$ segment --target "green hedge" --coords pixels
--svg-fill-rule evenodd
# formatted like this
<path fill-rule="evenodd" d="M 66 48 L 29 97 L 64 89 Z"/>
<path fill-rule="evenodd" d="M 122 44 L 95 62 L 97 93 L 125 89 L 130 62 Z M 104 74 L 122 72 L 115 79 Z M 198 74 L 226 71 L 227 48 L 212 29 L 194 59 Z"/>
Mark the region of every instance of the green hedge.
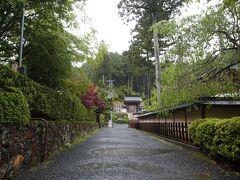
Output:
<path fill-rule="evenodd" d="M 206 119 L 199 119 L 201 120 L 196 120 L 191 122 L 190 126 L 188 127 L 188 131 L 191 136 L 191 137 L 193 140 L 195 144 L 199 144 L 199 143 L 196 137 L 195 133 L 198 126 L 200 124 L 206 121 Z"/>
<path fill-rule="evenodd" d="M 27 124 L 29 121 L 30 117 L 30 113 L 27 101 L 23 94 L 20 92 L 8 92 L 0 91 L 0 124 Z"/>
<path fill-rule="evenodd" d="M 87 111 L 84 105 L 80 103 L 80 98 L 67 92 L 58 92 L 46 87 L 39 84 L 26 77 L 14 72 L 5 66 L 0 65 L 0 88 L 5 89 L 10 86 L 17 87 L 23 94 L 26 98 L 28 102 L 30 111 L 32 117 L 39 117 L 46 118 L 50 120 L 57 120 L 61 119 L 66 120 L 78 120 L 76 121 L 85 120 L 95 120 L 93 112 Z"/>
<path fill-rule="evenodd" d="M 189 133 L 191 136 L 195 144 L 197 144 L 208 150 L 212 155 L 219 155 L 233 161 L 239 161 L 240 159 L 240 117 L 234 117 L 236 118 L 228 119 L 208 119 L 193 121 L 190 125 L 188 129 Z"/>

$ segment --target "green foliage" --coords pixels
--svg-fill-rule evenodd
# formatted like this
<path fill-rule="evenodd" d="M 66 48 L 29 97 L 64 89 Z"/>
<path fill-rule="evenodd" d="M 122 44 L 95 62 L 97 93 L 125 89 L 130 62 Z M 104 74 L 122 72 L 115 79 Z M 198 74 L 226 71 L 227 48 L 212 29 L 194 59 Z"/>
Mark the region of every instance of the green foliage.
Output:
<path fill-rule="evenodd" d="M 240 72 L 238 67 L 240 62 L 239 49 L 239 23 L 240 5 L 236 0 L 224 0 L 218 2 L 207 4 L 206 10 L 199 15 L 194 15 L 186 17 L 177 21 L 169 20 L 167 21 L 163 20 L 153 26 L 153 29 L 158 32 L 163 38 L 164 43 L 168 45 L 162 58 L 162 70 L 161 74 L 162 80 L 161 105 L 159 108 L 153 100 L 151 109 L 159 109 L 164 110 L 183 103 L 189 103 L 202 96 L 232 96 L 237 99 L 240 95 L 239 92 Z"/>
<path fill-rule="evenodd" d="M 140 94 L 132 90 L 128 87 L 125 85 L 121 86 L 118 86 L 116 89 L 114 96 L 114 100 L 116 100 L 122 102 L 125 96 L 139 96 Z"/>
<path fill-rule="evenodd" d="M 236 117 L 234 118 L 218 122 L 215 126 L 216 130 L 215 135 L 213 141 L 214 146 L 214 150 L 219 154 L 229 159 L 236 160 L 234 161 L 240 160 L 240 117 Z"/>
<path fill-rule="evenodd" d="M 104 47 L 101 48 L 100 47 L 94 62 L 90 62 L 85 63 L 82 67 L 83 70 L 88 76 L 98 87 L 103 92 L 107 93 L 107 88 L 108 84 L 105 80 L 114 79 L 114 98 L 122 102 L 124 96 L 129 95 L 146 94 L 148 83 L 146 66 L 140 62 L 134 61 L 136 62 L 130 60 L 125 53 L 121 55 L 117 53 L 103 53 L 106 51 L 100 50 Z M 153 78 L 153 70 L 148 74 L 151 74 L 151 79 Z M 149 80 L 149 84 L 152 85 L 150 78 Z M 152 65 L 150 69 L 154 68 Z"/>
<path fill-rule="evenodd" d="M 30 118 L 30 113 L 27 101 L 23 94 L 18 90 L 11 87 L 12 88 L 7 88 L 8 91 L 0 91 L 0 124 L 13 124 L 24 125 L 28 123 Z"/>
<path fill-rule="evenodd" d="M 168 20 L 170 21 L 164 20 L 161 21 L 157 23 L 152 26 L 153 31 L 157 31 L 160 35 L 164 36 L 164 37 L 173 35 L 175 33 L 174 31 L 176 30 L 177 26 L 176 22 L 173 20 Z"/>
<path fill-rule="evenodd" d="M 4 66 L 0 66 L 0 75 L 1 87 L 5 89 L 9 86 L 13 86 L 19 88 L 28 101 L 29 106 L 32 117 L 40 117 L 49 119 L 54 120 L 60 119 L 69 120 L 96 120 L 92 112 L 88 112 L 85 107 L 81 103 L 79 97 L 66 91 L 67 92 L 58 91 L 58 92 L 41 85 L 33 81 L 28 78 L 17 73 L 12 72 L 11 70 Z"/>
<path fill-rule="evenodd" d="M 148 105 L 146 102 L 146 106 L 145 109 L 149 111 L 158 111 L 159 109 L 159 107 L 157 101 L 157 93 L 156 88 L 153 88 L 152 91 L 150 100 L 151 102 L 152 103 Z"/>
<path fill-rule="evenodd" d="M 91 56 L 89 45 L 93 34 L 89 33 L 83 36 L 76 36 L 70 33 L 68 29 L 77 28 L 77 24 L 75 20 L 75 10 L 83 11 L 84 4 L 84 0 L 43 0 L 45 1 L 37 0 L 10 0 L 6 2 L 0 1 L 0 15 L 1 19 L 0 24 L 0 37 L 1 41 L 0 52 L 0 62 L 6 62 L 17 61 L 18 43 L 19 45 L 19 20 L 21 16 L 23 4 L 25 9 L 23 60 L 23 64 L 26 68 L 28 73 L 28 77 L 41 84 L 56 89 L 61 88 L 64 84 L 66 79 L 69 79 L 72 73 L 72 63 L 87 61 Z"/>
<path fill-rule="evenodd" d="M 214 81 L 203 82 L 201 81 L 193 81 L 192 82 L 190 74 L 189 76 L 185 76 L 179 75 L 173 73 L 168 75 L 168 82 L 165 82 L 162 90 L 161 101 L 161 106 L 162 110 L 173 107 L 179 105 L 183 103 L 191 103 L 193 102 L 200 97 L 212 96 L 221 95 L 226 97 L 229 96 L 233 96 L 237 99 L 239 95 L 234 93 L 238 91 L 238 87 L 231 81 L 225 80 L 222 78 L 220 82 Z M 174 79 L 173 82 L 169 80 Z M 180 72 L 185 74 L 184 71 Z"/>
<path fill-rule="evenodd" d="M 240 159 L 240 136 L 239 138 L 240 130 L 240 117 L 234 117 L 236 118 L 228 119 L 206 119 L 194 121 L 189 125 L 188 131 L 192 138 L 195 144 L 197 144 L 203 147 L 209 151 L 212 155 L 220 155 L 230 160 L 235 161 L 239 161 Z"/>
<path fill-rule="evenodd" d="M 46 32 L 46 30 L 39 30 L 33 34 L 31 38 L 28 45 L 28 53 L 26 54 L 28 71 L 28 76 L 35 81 L 43 85 L 53 88 L 59 87 L 63 84 L 63 80 L 69 77 L 71 70 L 71 65 L 72 55 L 70 51 L 66 51 L 68 48 L 71 42 L 64 36 L 65 32 L 51 31 Z"/>
<path fill-rule="evenodd" d="M 111 79 L 112 68 L 108 53 L 108 48 L 106 44 L 103 41 L 99 44 L 98 51 L 95 56 L 94 60 L 85 62 L 82 68 L 85 73 L 95 84 L 99 86 L 103 86 L 105 84 L 105 80 L 110 79 Z"/>
<path fill-rule="evenodd" d="M 216 129 L 215 130 L 215 125 L 217 121 L 221 121 L 218 119 L 209 119 L 199 124 L 196 129 L 194 142 L 202 146 L 211 151 L 212 151 L 213 145 L 213 140 Z"/>
<path fill-rule="evenodd" d="M 153 32 L 151 27 L 157 22 L 161 20 L 168 20 L 178 12 L 180 7 L 184 4 L 185 0 L 164 0 L 160 2 L 156 0 L 151 1 L 143 0 L 121 0 L 118 5 L 120 15 L 126 22 L 130 21 L 135 20 L 136 22 L 135 28 L 133 29 L 134 35 L 129 48 L 128 53 L 128 60 L 133 62 L 132 70 L 133 72 L 130 76 L 137 74 L 143 75 L 136 79 L 129 78 L 130 82 L 135 81 L 138 87 L 138 83 L 143 82 L 144 86 L 143 85 L 144 90 L 139 88 L 138 92 L 144 92 L 146 98 L 150 99 L 150 92 L 153 85 L 153 79 L 159 79 L 153 76 L 152 76 L 154 69 L 153 63 L 152 59 L 154 58 L 153 42 Z M 163 42 L 164 36 L 158 36 L 159 44 L 162 52 L 166 45 L 164 41 Z M 160 54 L 160 52 L 155 52 L 155 54 Z M 157 82 L 158 84 L 162 81 L 158 80 Z M 159 62 L 158 61 L 156 65 L 157 67 Z"/>
<path fill-rule="evenodd" d="M 16 0 L 10 0 L 6 1 L 0 1 L 0 15 L 1 19 L 0 24 L 0 36 L 1 42 L 0 51 L 1 57 L 0 61 L 8 61 L 14 57 L 17 57 L 17 52 L 19 40 L 19 26 L 18 26 L 21 15 L 23 4 L 25 5 L 25 26 L 24 37 L 26 41 L 24 42 L 25 47 L 29 47 L 29 40 L 34 37 L 35 31 L 41 30 L 46 32 L 46 37 L 49 30 L 55 30 L 58 28 L 64 31 L 64 27 L 71 27 L 75 26 L 73 7 L 77 3 L 82 6 L 83 1 L 75 0 L 65 0 L 61 1 L 57 0 Z M 28 48 L 24 48 L 24 53 L 29 53 Z M 59 44 L 60 47 L 63 44 Z M 35 43 L 40 43 L 39 41 Z"/>
<path fill-rule="evenodd" d="M 114 123 L 121 124 L 128 124 L 129 121 L 128 116 L 127 114 L 113 113 L 113 117 L 112 118 Z"/>
<path fill-rule="evenodd" d="M 194 143 L 198 144 L 197 143 L 196 141 L 195 143 L 196 135 L 196 131 L 198 126 L 202 123 L 206 121 L 206 119 L 198 119 L 200 120 L 196 120 L 192 121 L 188 128 L 188 131 L 194 141 Z"/>

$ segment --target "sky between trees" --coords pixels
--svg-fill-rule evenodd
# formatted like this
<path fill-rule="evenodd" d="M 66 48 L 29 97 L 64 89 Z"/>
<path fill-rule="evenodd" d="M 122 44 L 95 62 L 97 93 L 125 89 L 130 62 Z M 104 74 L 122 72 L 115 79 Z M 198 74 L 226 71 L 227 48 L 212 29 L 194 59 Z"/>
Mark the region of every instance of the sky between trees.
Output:
<path fill-rule="evenodd" d="M 109 50 L 112 52 L 116 52 L 121 53 L 125 50 L 127 50 L 130 44 L 129 42 L 132 38 L 131 31 L 136 23 L 132 22 L 127 25 L 123 23 L 122 19 L 119 17 L 117 5 L 121 0 L 103 0 L 99 1 L 93 0 L 87 0 L 85 10 L 86 14 L 90 19 L 84 30 L 88 30 L 90 27 L 95 29 L 97 32 L 96 37 L 99 42 L 103 40 L 109 45 Z M 203 1 L 200 3 L 194 3 L 194 5 L 186 6 L 181 9 L 181 14 L 180 18 L 197 13 L 199 13 L 207 7 L 207 1 Z M 78 21 L 82 21 L 81 20 L 82 13 L 76 12 L 78 17 Z M 79 33 L 82 29 L 80 30 L 75 30 L 74 33 Z M 215 4 L 215 1 L 210 2 Z"/>

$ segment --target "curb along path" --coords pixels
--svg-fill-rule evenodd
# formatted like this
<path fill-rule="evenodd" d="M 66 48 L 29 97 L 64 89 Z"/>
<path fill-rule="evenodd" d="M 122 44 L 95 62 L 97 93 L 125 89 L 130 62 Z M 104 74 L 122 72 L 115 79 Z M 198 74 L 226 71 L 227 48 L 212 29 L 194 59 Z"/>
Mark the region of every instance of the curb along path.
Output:
<path fill-rule="evenodd" d="M 20 180 L 62 180 L 93 179 L 100 180 L 110 179 L 114 180 L 119 179 L 134 179 L 138 180 L 161 179 L 165 180 L 172 179 L 203 180 L 208 179 L 239 179 L 239 177 L 223 169 L 217 164 L 205 159 L 198 153 L 182 148 L 158 139 L 134 129 L 128 129 L 126 125 L 115 125 L 114 128 L 104 129 L 99 133 L 85 142 L 68 151 L 60 153 L 54 157 L 53 162 L 46 167 L 39 168 L 29 172 L 22 176 L 17 178 Z"/>

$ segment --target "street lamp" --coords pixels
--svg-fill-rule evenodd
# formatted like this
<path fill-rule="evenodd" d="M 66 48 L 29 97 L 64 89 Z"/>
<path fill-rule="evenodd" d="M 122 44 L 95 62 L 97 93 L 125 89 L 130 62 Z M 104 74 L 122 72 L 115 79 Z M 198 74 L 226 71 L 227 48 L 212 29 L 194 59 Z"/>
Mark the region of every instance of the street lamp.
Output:
<path fill-rule="evenodd" d="M 19 52 L 19 59 L 18 66 L 18 70 L 21 74 L 25 74 L 24 69 L 22 65 L 23 48 L 23 43 L 24 27 L 25 11 L 25 4 L 23 4 L 22 9 L 21 19 L 20 24 L 20 37 Z"/>

